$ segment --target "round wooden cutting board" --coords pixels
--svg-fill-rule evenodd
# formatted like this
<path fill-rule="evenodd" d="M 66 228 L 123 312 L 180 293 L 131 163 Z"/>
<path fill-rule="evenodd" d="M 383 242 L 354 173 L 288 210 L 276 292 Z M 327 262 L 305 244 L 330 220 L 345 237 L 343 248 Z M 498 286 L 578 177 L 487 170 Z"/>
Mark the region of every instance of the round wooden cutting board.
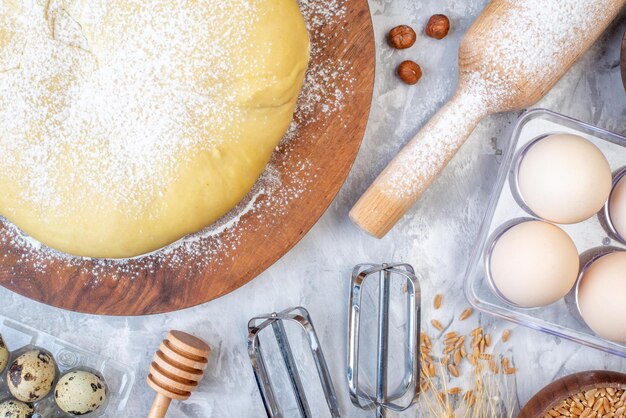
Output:
<path fill-rule="evenodd" d="M 239 216 L 226 218 L 220 227 L 187 239 L 168 250 L 126 261 L 82 259 L 62 255 L 24 243 L 12 226 L 0 222 L 0 285 L 20 294 L 43 303 L 66 309 L 94 314 L 135 315 L 169 312 L 207 302 L 234 290 L 256 277 L 293 247 L 317 221 L 332 201 L 346 178 L 360 146 L 368 118 L 374 81 L 375 57 L 373 30 L 367 0 L 345 0 L 345 12 L 329 19 L 330 14 L 313 11 L 309 18 L 313 55 L 309 70 L 323 80 L 333 79 L 332 90 L 323 84 L 305 87 L 305 95 L 313 98 L 295 118 L 300 121 L 293 137 L 276 150 L 270 170 L 276 189 L 264 194 L 262 186 L 239 206 Z M 319 82 L 308 78 L 305 84 Z"/>

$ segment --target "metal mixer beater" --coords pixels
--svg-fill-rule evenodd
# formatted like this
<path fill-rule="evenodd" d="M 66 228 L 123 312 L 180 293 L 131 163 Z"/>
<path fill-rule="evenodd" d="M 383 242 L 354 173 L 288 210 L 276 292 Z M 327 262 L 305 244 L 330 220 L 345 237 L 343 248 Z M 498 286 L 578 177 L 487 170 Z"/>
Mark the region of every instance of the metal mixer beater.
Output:
<path fill-rule="evenodd" d="M 314 327 L 308 311 L 301 307 L 287 309 L 281 312 L 258 316 L 251 319 L 248 324 L 248 351 L 257 383 L 269 418 L 281 418 L 287 416 L 280 407 L 263 352 L 259 335 L 266 328 L 272 329 L 280 354 L 285 366 L 292 393 L 300 416 L 304 418 L 314 418 L 305 390 L 284 324 L 289 323 L 296 324 L 304 331 L 317 371 L 331 418 L 340 418 L 339 410 L 336 395 L 327 365 Z"/>
<path fill-rule="evenodd" d="M 420 309 L 421 295 L 419 282 L 412 267 L 407 264 L 360 264 L 355 267 L 352 274 L 349 302 L 349 323 L 347 376 L 351 400 L 357 406 L 366 410 L 376 409 L 376 417 L 385 417 L 387 411 L 404 411 L 416 402 L 419 392 L 420 371 L 419 360 Z M 359 385 L 359 355 L 361 331 L 361 313 L 363 309 L 363 287 L 367 279 L 378 277 L 378 295 L 376 375 L 374 393 L 369 393 Z M 404 371 L 401 382 L 396 389 L 390 392 L 388 386 L 389 336 L 390 326 L 389 316 L 391 293 L 391 284 L 393 279 L 402 279 L 405 284 L 407 317 L 405 342 Z"/>

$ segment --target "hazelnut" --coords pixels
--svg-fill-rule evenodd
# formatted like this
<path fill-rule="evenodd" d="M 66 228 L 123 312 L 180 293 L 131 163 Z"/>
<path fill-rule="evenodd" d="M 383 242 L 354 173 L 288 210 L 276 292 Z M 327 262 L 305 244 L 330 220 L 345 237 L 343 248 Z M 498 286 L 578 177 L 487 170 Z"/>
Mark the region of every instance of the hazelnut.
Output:
<path fill-rule="evenodd" d="M 408 84 L 412 85 L 416 84 L 421 77 L 422 73 L 420 66 L 416 63 L 412 61 L 408 60 L 403 62 L 399 65 L 397 69 L 397 73 L 398 77 Z"/>
<path fill-rule="evenodd" d="M 413 46 L 416 40 L 416 34 L 414 30 L 409 26 L 405 25 L 401 25 L 394 28 L 389 32 L 388 37 L 388 41 L 391 46 L 397 49 L 405 49 Z"/>
<path fill-rule="evenodd" d="M 435 15 L 431 16 L 426 26 L 425 31 L 426 35 L 436 39 L 441 39 L 445 37 L 448 33 L 450 28 L 450 23 L 448 17 L 444 15 L 440 14 Z"/>

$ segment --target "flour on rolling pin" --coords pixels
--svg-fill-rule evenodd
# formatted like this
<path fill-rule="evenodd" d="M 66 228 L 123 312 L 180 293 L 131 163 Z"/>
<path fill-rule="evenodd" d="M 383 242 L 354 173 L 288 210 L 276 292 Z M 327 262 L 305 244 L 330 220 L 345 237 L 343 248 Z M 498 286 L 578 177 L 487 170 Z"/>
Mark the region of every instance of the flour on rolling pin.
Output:
<path fill-rule="evenodd" d="M 444 136 L 445 141 L 437 143 L 437 147 L 429 147 L 429 153 L 417 152 L 413 154 L 407 154 L 402 169 L 394 171 L 389 183 L 389 192 L 395 194 L 411 194 L 425 186 L 411 181 L 407 174 L 417 168 L 435 174 L 444 155 L 449 153 L 449 148 L 456 148 L 459 138 L 459 129 L 465 129 L 458 122 L 466 112 L 480 113 L 480 106 L 501 107 L 510 99 L 511 91 L 496 86 L 517 85 L 520 81 L 532 83 L 546 77 L 545 72 L 557 72 L 553 62 L 558 62 L 568 53 L 567 44 L 576 42 L 595 25 L 598 19 L 608 12 L 603 3 L 586 0 L 549 1 L 543 0 L 512 0 L 507 2 L 513 6 L 506 15 L 501 16 L 501 24 L 491 29 L 501 41 L 497 48 L 486 47 L 484 52 L 486 59 L 479 70 L 467 74 L 469 93 L 459 98 L 458 107 L 452 112 L 447 114 L 444 122 L 448 127 L 448 135 Z M 515 30 L 521 27 L 532 28 L 521 36 Z M 506 21 L 516 21 L 513 26 Z"/>
<path fill-rule="evenodd" d="M 439 132 L 443 135 L 425 135 L 420 140 L 421 147 L 412 150 L 409 144 L 402 152 L 402 164 L 389 174 L 387 191 L 392 195 L 409 196 L 419 190 L 427 188 L 429 184 L 418 183 L 410 173 L 418 170 L 424 173 L 428 173 L 428 177 L 435 176 L 448 155 L 459 146 L 458 140 L 464 137 L 464 133 L 467 129 L 465 119 L 469 113 L 483 118 L 481 108 L 491 95 L 488 85 L 479 77 L 471 74 L 472 88 L 468 93 L 462 93 L 456 97 L 457 106 L 450 107 L 450 111 L 441 118 L 440 123 L 445 125 L 445 132 Z"/>
<path fill-rule="evenodd" d="M 466 33 L 459 50 L 459 84 L 456 94 L 420 131 L 385 169 L 351 210 L 350 216 L 355 223 L 376 237 L 384 236 L 430 185 L 471 133 L 482 118 L 493 113 L 521 109 L 532 105 L 543 96 L 595 40 L 615 17 L 625 4 L 626 0 L 492 0 Z"/>

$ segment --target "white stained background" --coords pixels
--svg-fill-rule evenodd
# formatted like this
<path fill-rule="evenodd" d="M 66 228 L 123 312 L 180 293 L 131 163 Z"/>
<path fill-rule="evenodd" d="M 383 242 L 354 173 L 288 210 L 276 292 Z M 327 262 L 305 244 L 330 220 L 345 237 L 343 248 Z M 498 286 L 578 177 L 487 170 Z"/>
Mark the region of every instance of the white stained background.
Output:
<path fill-rule="evenodd" d="M 120 318 L 83 315 L 48 307 L 0 289 L 0 313 L 136 368 L 137 380 L 124 417 L 145 417 L 154 396 L 144 381 L 152 355 L 169 328 L 187 330 L 209 341 L 215 349 L 204 381 L 187 403 L 172 403 L 168 417 L 265 417 L 246 350 L 247 322 L 251 316 L 298 305 L 307 306 L 315 323 L 336 386 L 343 417 L 373 417 L 372 412 L 358 411 L 349 400 L 345 376 L 346 324 L 349 273 L 356 263 L 402 261 L 412 264 L 422 278 L 424 329 L 434 336 L 430 318 L 447 323 L 467 306 L 461 290 L 463 273 L 498 171 L 499 151 L 507 141 L 506 133 L 519 112 L 485 118 L 443 174 L 402 221 L 384 240 L 375 240 L 359 230 L 347 219 L 349 208 L 384 166 L 453 92 L 457 77 L 457 49 L 462 35 L 487 2 L 483 0 L 370 0 L 377 44 L 376 84 L 369 124 L 363 145 L 347 182 L 326 214 L 294 249 L 251 283 L 220 299 L 198 307 L 164 315 Z M 622 134 L 626 133 L 626 97 L 619 74 L 619 46 L 626 24 L 623 14 L 538 105 Z M 523 405 L 536 391 L 559 376 L 581 370 L 606 368 L 626 372 L 625 360 L 475 313 L 470 320 L 497 336 L 506 328 L 513 328 L 509 345 L 517 368 L 517 397 Z M 419 33 L 417 44 L 409 50 L 393 51 L 385 44 L 386 31 L 399 24 L 411 24 Z M 453 23 L 449 36 L 439 42 L 421 34 L 429 16 L 435 13 L 447 14 Z M 424 76 L 416 86 L 405 86 L 394 77 L 395 66 L 404 59 L 412 59 L 421 64 Z M 435 293 L 444 293 L 444 307 L 434 313 L 431 301 Z"/>

